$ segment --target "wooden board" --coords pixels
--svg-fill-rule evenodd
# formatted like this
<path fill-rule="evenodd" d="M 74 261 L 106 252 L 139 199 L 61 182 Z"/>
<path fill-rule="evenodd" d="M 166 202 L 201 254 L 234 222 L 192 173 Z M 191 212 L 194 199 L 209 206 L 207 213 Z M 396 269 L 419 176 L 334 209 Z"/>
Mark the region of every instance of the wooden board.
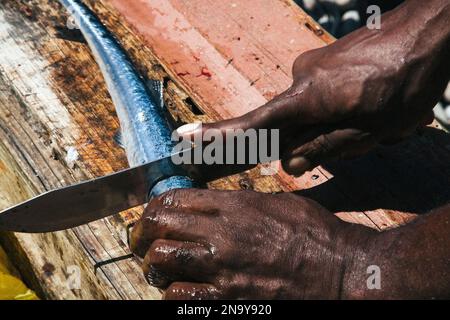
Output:
<path fill-rule="evenodd" d="M 304 51 L 325 45 L 333 40 L 291 2 L 286 0 L 213 1 L 209 0 L 109 0 L 97 1 L 89 0 L 90 5 L 120 40 L 144 76 L 164 80 L 166 103 L 177 125 L 196 120 L 211 121 L 240 115 L 261 105 L 288 87 L 291 81 L 290 69 L 294 58 Z M 49 189 L 112 172 L 127 167 L 126 158 L 113 139 L 119 124 L 99 71 L 86 45 L 77 41 L 76 33 L 59 30 L 66 25 L 67 17 L 59 5 L 52 0 L 1 0 L 0 5 L 0 207 L 5 207 Z M 347 221 L 364 224 L 380 230 L 407 222 L 414 216 L 450 200 L 450 143 L 446 133 L 430 128 L 395 148 L 382 148 L 362 159 L 318 168 L 297 180 L 283 174 L 273 177 L 261 177 L 256 170 L 212 183 L 211 188 L 232 189 L 249 188 L 263 192 L 294 191 L 313 197 Z M 44 298 L 67 299 L 157 299 L 161 292 L 146 285 L 136 260 L 131 259 L 111 264 L 94 271 L 94 265 L 101 261 L 129 253 L 126 243 L 125 226 L 139 217 L 141 209 L 133 210 L 73 230 L 43 235 L 2 234 L 1 240 L 26 278 L 28 284 Z M 81 288 L 73 288 L 74 276 L 78 271 L 81 277 Z"/>

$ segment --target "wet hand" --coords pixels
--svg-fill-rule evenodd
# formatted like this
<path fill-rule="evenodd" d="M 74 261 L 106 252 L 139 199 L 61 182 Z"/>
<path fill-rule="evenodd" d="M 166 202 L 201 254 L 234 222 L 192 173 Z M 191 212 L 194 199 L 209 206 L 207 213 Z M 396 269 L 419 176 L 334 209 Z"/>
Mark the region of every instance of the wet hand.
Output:
<path fill-rule="evenodd" d="M 450 76 L 450 63 L 448 57 L 448 42 L 442 20 L 422 19 L 419 14 L 416 19 L 410 19 L 408 10 L 399 10 L 384 17 L 382 30 L 371 30 L 363 28 L 329 46 L 304 53 L 295 61 L 293 69 L 293 85 L 287 91 L 260 108 L 241 117 L 203 126 L 203 131 L 213 128 L 224 132 L 228 129 L 281 129 L 281 156 L 284 169 L 289 173 L 297 176 L 326 161 L 354 157 L 365 153 L 379 144 L 390 144 L 399 141 L 413 133 L 416 129 L 432 122 L 434 117 L 432 110 L 442 95 Z M 434 30 L 433 36 L 426 34 L 429 29 Z"/>
<path fill-rule="evenodd" d="M 358 247 L 374 235 L 368 228 L 347 224 L 313 201 L 290 194 L 271 195 L 247 191 L 220 191 L 191 189 L 171 191 L 151 202 L 146 209 L 145 213 L 132 232 L 131 243 L 132 251 L 143 259 L 143 269 L 145 277 L 151 285 L 165 289 L 165 299 L 257 299 L 338 298 L 343 294 L 340 290 L 346 272 L 351 272 L 351 255 L 358 253 Z"/>

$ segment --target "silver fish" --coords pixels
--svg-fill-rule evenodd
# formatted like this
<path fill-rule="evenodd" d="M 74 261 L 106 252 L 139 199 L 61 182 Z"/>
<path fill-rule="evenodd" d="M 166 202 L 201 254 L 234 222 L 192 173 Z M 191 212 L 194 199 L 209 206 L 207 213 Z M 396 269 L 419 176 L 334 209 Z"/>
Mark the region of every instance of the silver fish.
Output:
<path fill-rule="evenodd" d="M 150 86 L 147 86 L 144 80 L 138 73 L 127 55 L 113 35 L 109 32 L 90 9 L 79 0 L 59 0 L 71 14 L 76 24 L 84 36 L 103 74 L 108 89 L 114 103 L 121 127 L 121 141 L 126 152 L 129 163 L 132 167 L 155 161 L 170 156 L 173 150 L 172 134 L 167 121 L 162 104 L 162 86 L 160 82 L 150 82 Z M 187 176 L 175 176 L 161 182 L 151 190 L 151 195 L 158 195 L 173 189 L 194 187 L 195 183 Z"/>

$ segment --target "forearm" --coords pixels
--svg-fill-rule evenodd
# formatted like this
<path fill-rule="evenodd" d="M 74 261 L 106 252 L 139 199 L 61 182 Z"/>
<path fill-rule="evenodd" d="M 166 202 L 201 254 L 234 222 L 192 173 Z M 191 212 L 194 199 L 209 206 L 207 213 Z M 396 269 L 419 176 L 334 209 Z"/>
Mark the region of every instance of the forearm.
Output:
<path fill-rule="evenodd" d="M 374 30 L 364 27 L 341 39 L 332 45 L 330 53 L 339 59 L 347 61 L 352 61 L 352 65 L 345 67 L 350 69 L 355 78 L 356 87 L 351 90 L 361 90 L 361 97 L 354 109 L 363 111 L 372 110 L 382 111 L 380 105 L 399 110 L 395 117 L 402 117 L 406 111 L 420 110 L 416 116 L 422 116 L 424 109 L 431 111 L 435 104 L 440 100 L 450 78 L 450 0 L 432 0 L 425 3 L 420 0 L 408 0 L 395 9 L 381 16 L 381 30 Z M 346 78 L 334 85 L 338 90 L 343 92 L 352 83 Z M 410 119 L 415 123 L 421 119 Z"/>
<path fill-rule="evenodd" d="M 442 71 L 444 77 L 450 78 L 450 1 L 446 0 L 429 0 L 426 4 L 420 0 L 408 0 L 391 13 L 386 14 L 385 21 L 387 30 L 385 32 L 390 33 L 392 38 L 396 37 L 395 41 L 401 46 L 405 48 L 407 55 L 405 58 L 413 62 L 417 62 L 428 66 L 439 75 Z"/>
<path fill-rule="evenodd" d="M 450 74 L 450 1 L 446 0 L 430 0 L 425 3 L 421 0 L 406 0 L 403 4 L 399 6 L 394 10 L 387 12 L 381 18 L 381 30 L 370 30 L 367 28 L 362 28 L 358 31 L 350 35 L 349 38 L 355 38 L 356 42 L 360 42 L 376 54 L 382 59 L 390 59 L 392 63 L 397 64 L 399 69 L 404 65 L 420 65 L 430 71 L 436 71 L 438 76 L 443 72 L 448 79 Z M 387 64 L 386 60 L 382 63 Z"/>
<path fill-rule="evenodd" d="M 439 299 L 450 298 L 450 204 L 418 218 L 412 223 L 402 227 L 378 234 L 373 240 L 355 254 L 350 270 L 344 280 L 343 298 L 370 299 L 428 299 L 435 298 Z M 376 266 L 380 268 L 380 289 L 368 289 L 367 280 L 371 274 L 366 274 L 369 266 Z"/>
<path fill-rule="evenodd" d="M 428 115 L 441 97 L 450 77 L 450 0 L 432 0 L 425 3 L 421 0 L 410 0 L 381 17 L 381 30 L 360 29 L 325 49 L 313 53 L 320 58 L 299 63 L 298 73 L 303 76 L 302 71 L 313 62 L 321 67 L 313 69 L 314 78 L 305 85 L 314 88 L 314 83 L 320 83 L 316 90 L 301 88 L 304 100 L 297 105 L 313 105 L 313 110 L 321 110 L 321 114 L 328 114 L 326 107 L 338 105 L 343 107 L 332 109 L 329 113 L 338 110 L 345 116 L 351 115 L 350 123 L 377 137 L 377 141 L 387 141 L 391 138 L 401 138 L 412 132 L 427 119 Z M 375 235 L 363 228 L 352 226 L 346 227 L 342 243 L 337 251 L 339 257 L 344 256 L 342 288 L 340 296 L 345 299 L 363 299 L 450 298 L 450 204 L 418 219 L 409 225 Z M 376 276 L 379 267 L 381 288 L 372 288 L 367 281 Z M 314 159 L 315 153 L 308 150 L 300 155 Z M 372 270 L 376 272 L 372 275 L 367 273 Z M 330 119 L 337 119 L 334 114 Z M 328 138 L 321 141 L 332 141 Z"/>

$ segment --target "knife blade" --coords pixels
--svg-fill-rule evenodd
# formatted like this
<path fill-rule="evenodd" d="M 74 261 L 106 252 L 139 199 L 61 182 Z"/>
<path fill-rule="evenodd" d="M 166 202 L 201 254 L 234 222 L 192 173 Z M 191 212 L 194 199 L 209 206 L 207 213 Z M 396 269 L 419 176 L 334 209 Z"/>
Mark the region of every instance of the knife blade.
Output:
<path fill-rule="evenodd" d="M 48 192 L 5 210 L 0 213 L 0 231 L 24 232 L 29 233 L 41 233 L 52 232 L 76 227 L 120 212 L 149 202 L 149 190 L 160 181 L 179 175 L 186 176 L 186 172 L 193 178 L 199 179 L 199 173 L 193 166 L 189 168 L 183 165 L 174 165 L 171 156 L 159 160 L 99 178 Z"/>

